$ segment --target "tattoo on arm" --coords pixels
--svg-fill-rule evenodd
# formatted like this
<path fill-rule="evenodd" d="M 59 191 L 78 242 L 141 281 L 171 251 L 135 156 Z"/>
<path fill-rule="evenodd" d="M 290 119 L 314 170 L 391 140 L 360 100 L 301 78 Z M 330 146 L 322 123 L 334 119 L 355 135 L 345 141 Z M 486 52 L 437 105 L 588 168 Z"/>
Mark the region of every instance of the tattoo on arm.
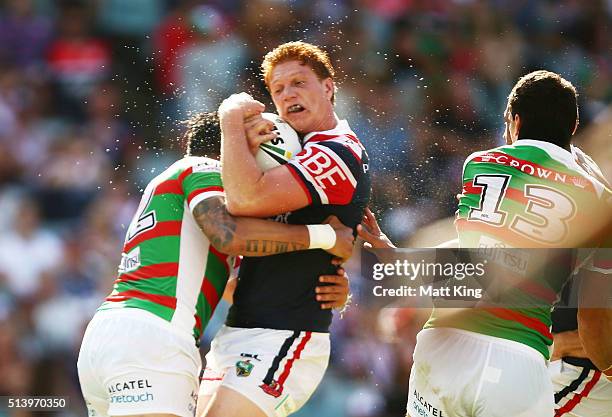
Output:
<path fill-rule="evenodd" d="M 231 215 L 227 210 L 222 197 L 212 197 L 201 202 L 193 209 L 193 214 L 198 224 L 209 239 L 212 245 L 220 251 L 224 253 L 232 254 L 232 252 L 248 256 L 265 256 L 283 253 L 291 251 L 305 250 L 309 248 L 300 242 L 284 240 L 256 239 L 244 239 L 237 234 L 238 224 L 239 219 Z M 245 219 L 240 219 L 242 222 L 251 221 L 261 222 L 263 220 Z"/>
<path fill-rule="evenodd" d="M 213 246 L 222 252 L 230 248 L 234 241 L 237 225 L 235 220 L 227 211 L 222 197 L 213 197 L 205 200 L 196 205 L 193 211 L 193 214 L 198 224 L 205 233 Z"/>
<path fill-rule="evenodd" d="M 268 240 L 246 240 L 245 253 L 256 253 L 271 254 L 269 255 L 284 253 L 290 251 L 306 250 L 307 249 L 306 245 L 301 244 L 298 242 L 292 242 Z"/>

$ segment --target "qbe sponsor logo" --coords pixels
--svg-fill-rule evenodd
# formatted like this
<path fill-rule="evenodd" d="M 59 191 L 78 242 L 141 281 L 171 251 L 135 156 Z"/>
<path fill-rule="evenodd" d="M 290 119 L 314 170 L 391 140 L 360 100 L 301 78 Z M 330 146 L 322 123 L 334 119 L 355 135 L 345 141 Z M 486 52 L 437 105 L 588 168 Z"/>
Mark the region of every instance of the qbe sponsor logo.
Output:
<path fill-rule="evenodd" d="M 347 173 L 350 174 L 347 167 L 345 171 L 336 159 L 331 156 L 319 147 L 313 146 L 304 149 L 305 153 L 301 156 L 298 157 L 302 164 L 309 172 L 318 185 L 323 189 L 327 188 L 325 183 L 330 186 L 336 186 L 338 182 L 343 182 L 348 180 Z"/>

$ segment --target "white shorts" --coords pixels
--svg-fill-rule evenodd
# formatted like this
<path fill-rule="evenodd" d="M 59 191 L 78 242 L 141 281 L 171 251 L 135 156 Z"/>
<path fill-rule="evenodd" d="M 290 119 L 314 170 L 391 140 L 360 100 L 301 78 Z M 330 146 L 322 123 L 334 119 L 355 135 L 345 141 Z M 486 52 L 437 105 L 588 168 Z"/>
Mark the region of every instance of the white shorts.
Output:
<path fill-rule="evenodd" d="M 414 417 L 552 417 L 554 413 L 554 404 L 552 386 L 544 357 L 534 349 L 520 343 L 467 331 L 449 328 L 434 328 L 422 330 L 417 336 L 417 343 L 414 353 L 414 361 L 410 377 L 407 410 L 407 416 Z"/>
<path fill-rule="evenodd" d="M 201 379 L 200 396 L 211 396 L 222 385 L 230 388 L 242 394 L 258 406 L 270 417 L 284 417 L 300 409 L 319 385 L 327 367 L 330 353 L 330 342 L 328 333 L 305 332 L 256 328 L 235 328 L 223 326 L 212 341 L 210 352 L 206 356 L 206 367 Z"/>
<path fill-rule="evenodd" d="M 89 412 L 89 416 L 102 417 L 154 413 L 167 413 L 186 417 L 195 415 L 199 374 L 201 367 L 200 354 L 193 338 L 179 333 L 164 320 L 144 310 L 132 308 L 98 311 L 89 324 L 82 342 L 77 365 L 81 387 Z"/>
<path fill-rule="evenodd" d="M 601 372 L 569 364 L 560 360 L 551 363 L 549 369 L 555 395 L 557 417 L 612 417 L 612 382 L 608 381 Z"/>

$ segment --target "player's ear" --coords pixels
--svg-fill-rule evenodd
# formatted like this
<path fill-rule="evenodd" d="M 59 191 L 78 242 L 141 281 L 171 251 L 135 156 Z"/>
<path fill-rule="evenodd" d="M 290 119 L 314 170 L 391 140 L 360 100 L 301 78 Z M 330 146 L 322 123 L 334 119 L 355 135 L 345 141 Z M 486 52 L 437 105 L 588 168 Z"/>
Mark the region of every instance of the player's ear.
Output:
<path fill-rule="evenodd" d="M 520 129 L 522 125 L 522 121 L 520 116 L 518 113 L 514 115 L 513 121 L 514 129 L 510 129 L 515 131 L 511 132 L 514 140 L 518 139 L 520 131 Z"/>
<path fill-rule="evenodd" d="M 572 134 L 573 136 L 576 132 L 579 124 L 579 120 L 577 118 L 575 124 L 573 131 L 572 130 Z"/>
<path fill-rule="evenodd" d="M 327 99 L 331 101 L 332 98 L 335 90 L 335 86 L 334 81 L 330 78 L 329 77 L 325 79 L 324 78 L 323 83 L 325 92 Z"/>

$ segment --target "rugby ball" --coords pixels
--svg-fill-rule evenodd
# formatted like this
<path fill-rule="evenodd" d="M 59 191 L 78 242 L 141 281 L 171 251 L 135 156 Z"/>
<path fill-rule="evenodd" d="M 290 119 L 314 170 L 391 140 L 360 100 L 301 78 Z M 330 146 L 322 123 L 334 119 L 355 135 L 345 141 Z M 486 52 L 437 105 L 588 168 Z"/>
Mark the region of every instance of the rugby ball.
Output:
<path fill-rule="evenodd" d="M 279 133 L 278 137 L 270 141 L 261 144 L 255 156 L 256 161 L 259 167 L 265 171 L 285 163 L 302 150 L 301 142 L 298 135 L 292 127 L 277 115 L 272 113 L 262 113 L 262 117 L 273 122 L 275 126 L 274 129 Z"/>

